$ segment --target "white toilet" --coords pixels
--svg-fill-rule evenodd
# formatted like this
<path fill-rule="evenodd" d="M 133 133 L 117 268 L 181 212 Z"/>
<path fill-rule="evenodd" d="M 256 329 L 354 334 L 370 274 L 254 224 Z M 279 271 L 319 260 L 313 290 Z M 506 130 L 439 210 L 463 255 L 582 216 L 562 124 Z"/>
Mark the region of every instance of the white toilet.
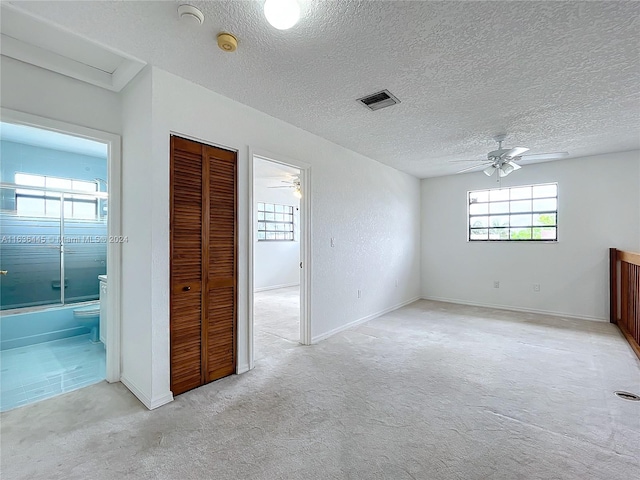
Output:
<path fill-rule="evenodd" d="M 99 331 L 100 309 L 100 303 L 89 305 L 75 309 L 74 308 L 73 314 L 75 321 L 84 326 L 90 329 L 90 340 L 94 343 L 99 342 Z"/>

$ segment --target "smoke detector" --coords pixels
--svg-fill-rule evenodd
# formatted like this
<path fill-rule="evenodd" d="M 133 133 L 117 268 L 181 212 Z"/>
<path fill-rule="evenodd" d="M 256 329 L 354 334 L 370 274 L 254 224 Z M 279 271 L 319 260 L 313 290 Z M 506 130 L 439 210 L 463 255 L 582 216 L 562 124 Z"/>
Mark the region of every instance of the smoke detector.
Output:
<path fill-rule="evenodd" d="M 377 110 L 400 103 L 398 99 L 387 90 L 383 90 L 361 98 L 360 97 L 357 101 L 361 103 L 368 108 L 373 111 Z"/>
<path fill-rule="evenodd" d="M 204 14 L 197 8 L 193 6 L 185 4 L 178 7 L 178 13 L 181 20 L 182 21 L 191 25 L 198 26 L 203 24 L 204 20 Z"/>

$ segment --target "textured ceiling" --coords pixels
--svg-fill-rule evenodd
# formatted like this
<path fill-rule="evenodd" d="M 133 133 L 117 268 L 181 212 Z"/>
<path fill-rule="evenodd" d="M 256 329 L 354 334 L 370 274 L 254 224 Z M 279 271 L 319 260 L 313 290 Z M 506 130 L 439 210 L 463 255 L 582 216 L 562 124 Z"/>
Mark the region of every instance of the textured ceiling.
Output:
<path fill-rule="evenodd" d="M 259 158 L 254 158 L 254 180 L 257 184 L 271 186 L 282 186 L 284 182 L 292 182 L 294 178 L 300 174 L 300 170 L 295 168 L 284 165 Z"/>
<path fill-rule="evenodd" d="M 175 2 L 15 2 L 10 3 L 83 35 L 134 56 L 358 152 L 419 177 L 449 174 L 461 168 L 450 160 L 483 158 L 495 145 L 490 137 L 501 132 L 509 133 L 505 146 L 528 146 L 532 153 L 568 151 L 572 157 L 640 148 L 640 2 L 458 2 L 344 1 L 302 2 L 303 19 L 291 30 L 278 32 L 264 20 L 261 1 L 191 1 L 206 14 L 205 24 L 195 29 L 178 21 Z M 359 97 L 387 88 L 403 103 L 373 113 L 354 101 Z M 226 30 L 239 37 L 238 51 L 231 55 L 216 48 L 215 34 Z"/>

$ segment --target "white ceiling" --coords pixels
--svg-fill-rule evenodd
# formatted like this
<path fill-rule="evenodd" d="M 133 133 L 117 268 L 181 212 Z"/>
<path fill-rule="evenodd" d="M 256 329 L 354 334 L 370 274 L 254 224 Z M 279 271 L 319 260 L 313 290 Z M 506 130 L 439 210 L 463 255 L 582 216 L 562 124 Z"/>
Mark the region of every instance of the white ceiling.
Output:
<path fill-rule="evenodd" d="M 292 182 L 293 179 L 300 174 L 300 170 L 296 168 L 284 165 L 256 157 L 254 160 L 254 168 L 253 173 L 256 184 L 272 187 L 273 186 L 281 186 L 286 185 L 282 182 Z"/>
<path fill-rule="evenodd" d="M 99 142 L 43 129 L 22 125 L 0 122 L 0 140 L 63 151 L 107 159 L 108 150 L 107 145 Z"/>
<path fill-rule="evenodd" d="M 261 1 L 191 1 L 205 13 L 205 24 L 195 29 L 178 21 L 176 9 L 181 2 L 27 2 L 9 2 L 98 42 L 122 51 L 370 157 L 419 177 L 449 174 L 461 168 L 450 160 L 483 158 L 495 145 L 490 137 L 501 132 L 509 133 L 505 146 L 526 146 L 534 153 L 568 151 L 572 157 L 640 148 L 640 2 L 458 2 L 346 1 L 302 2 L 302 20 L 289 31 L 277 31 L 264 20 Z M 371 113 L 354 99 L 386 88 L 403 102 L 398 105 Z M 232 54 L 223 52 L 215 45 L 215 34 L 226 30 L 239 37 L 238 51 Z"/>

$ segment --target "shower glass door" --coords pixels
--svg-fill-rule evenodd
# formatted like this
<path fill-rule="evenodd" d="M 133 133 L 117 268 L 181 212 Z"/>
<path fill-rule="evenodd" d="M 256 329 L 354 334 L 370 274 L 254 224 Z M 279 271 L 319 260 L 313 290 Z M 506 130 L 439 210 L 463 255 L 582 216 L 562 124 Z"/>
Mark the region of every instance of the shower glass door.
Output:
<path fill-rule="evenodd" d="M 101 198 L 96 196 L 96 184 L 91 185 L 87 182 L 73 181 L 73 191 L 87 191 L 87 194 L 69 193 L 64 195 L 64 212 L 62 224 L 63 244 L 62 266 L 67 283 L 62 303 L 74 303 L 99 299 L 99 283 L 98 276 L 106 274 L 106 263 L 107 245 L 106 241 L 107 223 L 105 212 L 101 210 L 104 203 Z"/>
<path fill-rule="evenodd" d="M 107 229 L 106 205 L 107 193 L 100 190 L 102 182 L 60 178 L 40 175 L 15 173 L 15 184 L 2 183 L 0 194 L 4 208 L 0 214 L 0 240 L 1 244 L 0 269 L 0 305 L 2 310 L 49 305 L 66 304 L 99 299 L 99 284 L 98 275 L 106 275 Z"/>
<path fill-rule="evenodd" d="M 30 189 L 27 185 L 25 188 L 0 188 L 0 195 L 4 206 L 0 220 L 0 245 L 1 249 L 0 266 L 0 303 L 2 310 L 60 303 L 60 250 L 58 240 L 60 236 L 60 220 L 44 216 L 46 204 L 35 199 L 43 195 L 43 191 Z M 18 202 L 24 216 L 6 214 L 7 210 L 14 211 Z"/>

